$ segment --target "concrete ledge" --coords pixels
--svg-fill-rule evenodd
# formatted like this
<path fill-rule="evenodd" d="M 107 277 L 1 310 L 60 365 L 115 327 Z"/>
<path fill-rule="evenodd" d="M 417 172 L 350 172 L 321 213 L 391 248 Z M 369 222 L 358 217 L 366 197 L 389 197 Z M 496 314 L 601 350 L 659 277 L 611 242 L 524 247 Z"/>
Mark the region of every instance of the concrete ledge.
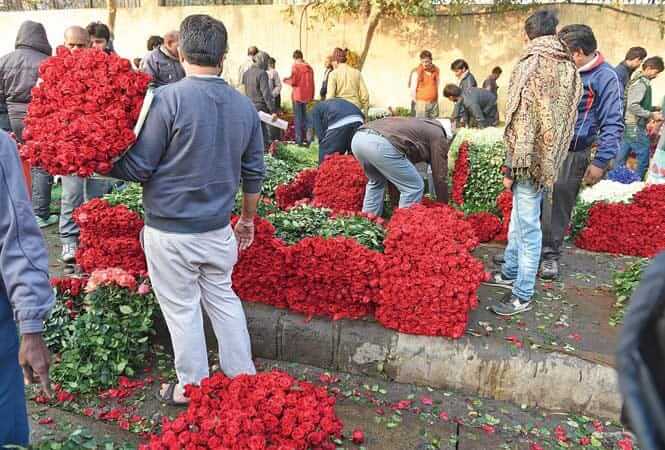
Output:
<path fill-rule="evenodd" d="M 307 321 L 304 316 L 265 305 L 245 302 L 245 307 L 254 354 L 258 357 L 308 364 L 332 370 L 375 376 L 382 374 L 397 382 L 421 384 L 439 388 L 460 390 L 472 394 L 553 410 L 559 410 L 614 419 L 619 417 L 621 403 L 615 370 L 611 367 L 585 360 L 569 354 L 540 352 L 527 349 L 512 350 L 499 340 L 465 337 L 456 341 L 442 338 L 408 335 L 389 330 L 370 320 L 350 321 L 346 320 L 334 321 L 318 318 Z M 208 344 L 211 349 L 216 348 L 214 337 L 210 332 Z"/>

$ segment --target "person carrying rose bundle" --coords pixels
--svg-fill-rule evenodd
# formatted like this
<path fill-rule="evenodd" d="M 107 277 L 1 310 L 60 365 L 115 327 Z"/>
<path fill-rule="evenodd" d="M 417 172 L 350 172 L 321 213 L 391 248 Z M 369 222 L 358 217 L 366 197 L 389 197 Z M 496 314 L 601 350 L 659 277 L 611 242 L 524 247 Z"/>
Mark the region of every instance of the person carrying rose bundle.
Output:
<path fill-rule="evenodd" d="M 240 251 L 247 249 L 254 240 L 254 219 L 265 170 L 263 155 L 264 151 L 261 123 L 252 103 L 220 77 L 227 48 L 227 30 L 221 22 L 207 15 L 190 15 L 181 24 L 180 58 L 187 75 L 182 81 L 157 89 L 136 144 L 112 167 L 111 176 L 142 183 L 145 214 L 143 243 L 152 284 L 171 336 L 178 382 L 161 386 L 160 398 L 174 405 L 188 402 L 183 390 L 187 384 L 197 384 L 209 375 L 209 370 L 201 307 L 210 317 L 219 346 L 221 368 L 228 377 L 255 373 L 245 315 L 240 300 L 232 289 L 231 276 Z M 231 217 L 239 184 L 243 190 L 242 213 L 233 231 Z"/>
<path fill-rule="evenodd" d="M 501 270 L 493 272 L 488 283 L 510 289 L 500 301 L 490 307 L 494 313 L 504 316 L 511 316 L 531 309 L 542 246 L 542 233 L 540 219 L 542 197 L 550 195 L 573 135 L 578 103 L 582 93 L 582 83 L 572 58 L 564 43 L 556 36 L 557 18 L 554 12 L 544 10 L 535 13 L 526 20 L 525 31 L 528 38 L 528 44 L 512 74 L 509 85 L 504 139 L 506 147 L 506 157 L 504 169 L 504 187 L 512 191 L 512 208 L 505 259 Z"/>
<path fill-rule="evenodd" d="M 0 103 L 6 104 L 10 123 L 11 130 L 15 135 L 18 142 L 23 142 L 22 137 L 24 126 L 24 121 L 31 98 L 31 91 L 39 79 L 39 67 L 42 62 L 51 55 L 52 51 L 45 29 L 42 24 L 31 21 L 25 21 L 21 25 L 17 34 L 14 51 L 0 58 Z M 53 177 L 39 167 L 33 167 L 31 171 L 32 183 L 32 196 L 33 210 L 40 228 L 44 228 L 53 225 L 58 222 L 58 216 L 50 214 L 51 194 L 53 182 Z"/>
<path fill-rule="evenodd" d="M 424 162 L 431 165 L 437 202 L 446 203 L 448 199 L 447 166 L 447 158 L 452 132 L 444 120 L 396 117 L 390 117 L 373 121 L 362 127 L 355 133 L 351 145 L 353 153 L 360 163 L 368 180 L 365 193 L 362 212 L 380 216 L 383 212 L 386 185 L 389 181 L 400 192 L 399 207 L 405 208 L 421 201 L 424 193 L 424 181 L 414 164 Z"/>
<path fill-rule="evenodd" d="M 33 382 L 38 377 L 47 396 L 51 394 L 49 379 L 50 354 L 42 337 L 45 320 L 54 303 L 54 294 L 49 282 L 48 259 L 45 242 L 33 214 L 16 145 L 6 132 L 0 131 L 0 212 L 0 267 L 0 415 L 3 419 L 0 423 L 0 448 L 7 446 L 28 447 L 30 434 L 24 387 L 24 381 Z M 17 324 L 21 336 L 20 345 L 17 333 Z"/>
<path fill-rule="evenodd" d="M 111 192 L 118 183 L 110 179 L 90 178 L 83 178 L 74 175 L 62 176 L 61 213 L 59 223 L 59 230 L 62 247 L 61 259 L 64 263 L 69 264 L 74 263 L 80 231 L 73 218 L 74 210 L 91 199 L 101 197 Z M 64 46 L 73 52 L 91 46 L 91 38 L 86 29 L 78 26 L 73 26 L 66 29 L 64 36 Z"/>

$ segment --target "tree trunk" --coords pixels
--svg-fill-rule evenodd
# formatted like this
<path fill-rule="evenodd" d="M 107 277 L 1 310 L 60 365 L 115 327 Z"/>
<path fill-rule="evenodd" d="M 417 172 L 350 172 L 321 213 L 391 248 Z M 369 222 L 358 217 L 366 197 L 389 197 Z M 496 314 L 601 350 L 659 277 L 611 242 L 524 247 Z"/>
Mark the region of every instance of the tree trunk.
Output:
<path fill-rule="evenodd" d="M 116 19 L 117 7 L 116 0 L 107 0 L 107 24 L 111 32 L 114 33 L 115 23 Z"/>
<path fill-rule="evenodd" d="M 379 23 L 382 13 L 380 6 L 376 6 L 371 8 L 369 15 L 367 19 L 367 23 L 365 31 L 362 51 L 359 60 L 359 70 L 363 71 L 362 70 L 365 62 L 368 55 L 375 31 Z"/>

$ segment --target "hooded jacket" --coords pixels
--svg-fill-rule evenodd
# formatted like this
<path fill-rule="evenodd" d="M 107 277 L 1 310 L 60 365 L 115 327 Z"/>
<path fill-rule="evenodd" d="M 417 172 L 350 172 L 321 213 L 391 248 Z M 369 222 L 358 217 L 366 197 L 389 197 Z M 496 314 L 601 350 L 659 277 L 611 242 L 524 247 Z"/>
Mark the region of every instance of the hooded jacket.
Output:
<path fill-rule="evenodd" d="M 255 57 L 255 64 L 246 71 L 243 75 L 242 83 L 245 89 L 245 93 L 250 99 L 257 110 L 273 114 L 276 110 L 275 103 L 272 93 L 267 72 L 269 55 L 264 52 L 259 52 Z"/>
<path fill-rule="evenodd" d="M 314 97 L 314 73 L 312 67 L 308 64 L 304 62 L 299 63 L 293 63 L 291 76 L 285 80 L 285 83 L 289 85 L 293 88 L 292 93 L 292 97 L 293 101 L 304 103 L 308 103 L 312 101 Z"/>
<path fill-rule="evenodd" d="M 0 58 L 0 103 L 6 103 L 10 120 L 21 120 L 25 117 L 28 105 L 31 99 L 31 91 L 39 79 L 39 67 L 43 60 L 52 55 L 52 48 L 48 41 L 45 29 L 42 24 L 31 21 L 25 21 L 21 25 L 17 34 L 14 51 Z"/>
<path fill-rule="evenodd" d="M 579 69 L 583 87 L 583 93 L 578 106 L 578 114 L 573 138 L 569 151 L 584 151 L 595 144 L 597 148 L 593 164 L 602 169 L 606 167 L 609 161 L 613 160 L 620 148 L 624 129 L 623 87 L 616 71 L 607 63 L 599 52 L 596 58 L 586 66 Z"/>

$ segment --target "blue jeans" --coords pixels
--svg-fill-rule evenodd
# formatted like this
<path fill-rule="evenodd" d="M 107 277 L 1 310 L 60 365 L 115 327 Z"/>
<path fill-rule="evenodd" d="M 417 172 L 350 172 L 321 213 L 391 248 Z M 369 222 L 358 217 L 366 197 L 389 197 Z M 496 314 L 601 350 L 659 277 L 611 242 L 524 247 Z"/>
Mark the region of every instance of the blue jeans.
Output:
<path fill-rule="evenodd" d="M 0 418 L 0 449 L 7 445 L 14 445 L 27 446 L 29 439 L 29 429 L 22 371 L 18 363 L 18 357 L 19 343 L 16 325 L 13 318 L 12 310 L 3 284 L 0 280 Z"/>
<path fill-rule="evenodd" d="M 293 106 L 295 117 L 295 124 L 296 144 L 302 144 L 306 139 L 306 119 L 307 121 L 306 114 L 307 103 L 305 103 L 294 101 Z"/>
<path fill-rule="evenodd" d="M 508 243 L 504 255 L 505 261 L 502 267 L 503 278 L 516 280 L 513 287 L 513 295 L 524 301 L 530 301 L 534 293 L 536 278 L 540 262 L 542 243 L 542 235 L 540 218 L 543 190 L 538 190 L 529 182 L 516 182 L 513 186 L 513 207 L 511 215 L 508 236 Z"/>
<path fill-rule="evenodd" d="M 635 153 L 638 163 L 637 174 L 643 179 L 648 169 L 650 156 L 649 148 L 650 142 L 646 130 L 638 127 L 627 127 L 624 136 L 620 150 L 615 159 L 615 167 L 624 167 L 627 159 L 631 151 Z"/>
<path fill-rule="evenodd" d="M 368 179 L 363 206 L 363 212 L 381 215 L 383 211 L 386 181 L 389 181 L 396 186 L 400 193 L 399 208 L 410 206 L 421 201 L 424 189 L 424 181 L 413 164 L 386 139 L 379 135 L 364 130 L 360 130 L 354 135 L 351 146 L 353 153 L 360 163 Z"/>
<path fill-rule="evenodd" d="M 78 244 L 79 228 L 72 218 L 73 211 L 85 202 L 95 198 L 99 198 L 111 192 L 116 182 L 107 179 L 83 178 L 76 176 L 62 176 L 62 188 L 61 211 L 59 223 L 59 231 L 62 244 Z"/>

